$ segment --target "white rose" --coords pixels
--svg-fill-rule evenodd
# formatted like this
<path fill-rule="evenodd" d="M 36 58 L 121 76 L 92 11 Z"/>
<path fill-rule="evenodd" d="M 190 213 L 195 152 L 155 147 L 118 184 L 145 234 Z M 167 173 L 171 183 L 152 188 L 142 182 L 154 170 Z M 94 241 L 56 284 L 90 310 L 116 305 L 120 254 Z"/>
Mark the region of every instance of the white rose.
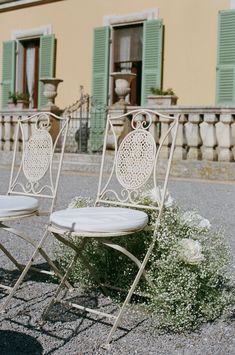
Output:
<path fill-rule="evenodd" d="M 153 202 L 152 203 L 159 206 L 161 201 L 163 197 L 163 189 L 158 186 L 155 188 L 154 188 L 146 193 L 145 196 L 146 197 L 151 198 L 149 199 Z M 168 208 L 172 206 L 174 202 L 174 200 L 169 193 L 167 189 L 166 192 L 164 204 L 165 207 Z"/>
<path fill-rule="evenodd" d="M 199 242 L 192 239 L 188 239 L 184 238 L 178 242 L 179 250 L 179 254 L 181 259 L 187 263 L 192 265 L 196 265 L 203 261 L 204 260 L 204 256 L 202 253 L 202 248 L 200 243 Z"/>
<path fill-rule="evenodd" d="M 184 223 L 188 224 L 189 226 L 201 228 L 201 229 L 205 228 L 209 229 L 211 226 L 209 220 L 204 218 L 198 214 L 192 211 L 188 211 L 184 213 L 181 218 L 182 219 Z"/>

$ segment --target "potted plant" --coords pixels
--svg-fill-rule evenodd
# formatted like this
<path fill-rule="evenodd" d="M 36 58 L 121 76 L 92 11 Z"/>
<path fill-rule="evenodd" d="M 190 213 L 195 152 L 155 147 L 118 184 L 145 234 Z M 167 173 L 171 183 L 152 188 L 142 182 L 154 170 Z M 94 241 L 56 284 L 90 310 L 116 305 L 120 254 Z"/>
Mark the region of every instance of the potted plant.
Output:
<path fill-rule="evenodd" d="M 29 95 L 28 93 L 18 92 L 9 92 L 9 97 L 8 106 L 9 108 L 20 109 L 25 109 L 29 107 Z"/>
<path fill-rule="evenodd" d="M 151 105 L 158 106 L 167 106 L 176 105 L 178 97 L 175 94 L 172 88 L 169 88 L 165 90 L 161 89 L 157 87 L 151 87 L 150 90 L 152 95 L 149 95 L 148 98 L 148 105 L 151 106 Z"/>

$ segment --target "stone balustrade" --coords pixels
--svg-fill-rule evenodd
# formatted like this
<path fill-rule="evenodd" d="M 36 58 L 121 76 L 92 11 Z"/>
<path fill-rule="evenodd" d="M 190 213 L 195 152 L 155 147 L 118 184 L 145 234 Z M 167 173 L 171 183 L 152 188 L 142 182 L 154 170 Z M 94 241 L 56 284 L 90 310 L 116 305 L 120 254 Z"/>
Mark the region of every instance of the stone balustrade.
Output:
<path fill-rule="evenodd" d="M 37 112 L 36 110 L 25 110 L 21 111 L 17 110 L 3 110 L 1 111 L 0 112 L 0 150 L 8 152 L 13 150 L 14 146 L 15 138 L 14 140 L 15 134 L 15 128 L 17 121 L 19 117 L 24 118 L 31 116 Z M 27 132 L 30 132 L 31 128 L 31 124 L 27 122 L 24 127 L 26 135 L 27 137 Z"/>
<path fill-rule="evenodd" d="M 174 159 L 181 160 L 197 160 L 218 161 L 231 162 L 235 160 L 235 107 L 188 107 L 184 106 L 154 107 L 147 106 L 151 109 L 167 115 L 175 115 L 180 114 L 180 121 L 176 143 L 176 147 L 174 155 Z M 171 141 L 166 141 L 164 146 L 162 158 L 166 158 L 168 154 L 168 148 Z M 161 132 L 163 133 L 167 131 L 168 127 L 168 123 L 163 120 L 161 122 Z M 137 107 L 130 107 L 130 105 L 127 110 L 128 112 Z M 152 125 L 156 125 L 156 120 L 153 120 Z"/>
<path fill-rule="evenodd" d="M 190 107 L 171 106 L 167 107 L 147 107 L 149 108 L 168 115 L 181 115 L 175 150 L 174 159 L 179 160 L 203 160 L 212 161 L 231 162 L 235 160 L 235 107 Z M 15 127 L 18 117 L 29 117 L 37 111 L 35 110 L 28 110 L 18 111 L 2 110 L 0 113 L 0 151 L 12 151 L 14 144 Z M 156 142 L 160 137 L 160 132 L 164 133 L 168 128 L 168 122 L 161 120 L 161 129 L 156 129 L 156 120 L 153 119 L 151 130 L 155 131 Z M 164 142 L 163 158 L 167 158 L 169 146 L 171 140 Z M 26 125 L 25 130 L 30 130 L 30 124 Z M 128 106 L 127 111 L 137 108 Z"/>

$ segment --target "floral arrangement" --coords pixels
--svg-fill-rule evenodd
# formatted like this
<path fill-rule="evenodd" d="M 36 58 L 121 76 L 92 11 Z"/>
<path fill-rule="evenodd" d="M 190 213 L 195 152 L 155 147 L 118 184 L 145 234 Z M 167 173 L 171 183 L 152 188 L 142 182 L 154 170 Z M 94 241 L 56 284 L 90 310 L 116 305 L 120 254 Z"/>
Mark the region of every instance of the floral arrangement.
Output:
<path fill-rule="evenodd" d="M 157 87 L 152 87 L 151 86 L 150 91 L 153 95 L 162 95 L 160 96 L 164 95 L 162 96 L 170 95 L 175 96 L 175 93 L 172 88 L 169 88 L 165 90 L 162 89 Z"/>
<path fill-rule="evenodd" d="M 230 255 L 229 250 L 225 243 L 222 231 L 213 231 L 209 221 L 193 211 L 184 212 L 178 206 L 167 191 L 165 202 L 165 210 L 157 234 L 157 241 L 146 270 L 153 286 L 147 287 L 145 281 L 141 281 L 137 291 L 147 291 L 149 296 L 138 300 L 144 302 L 151 311 L 152 318 L 158 329 L 170 330 L 175 332 L 194 329 L 204 322 L 213 320 L 220 316 L 230 316 L 234 309 L 234 290 L 230 274 Z M 97 275 L 102 282 L 128 289 L 136 274 L 136 266 L 124 256 L 93 241 L 87 244 L 86 257 L 95 269 Z M 119 238 L 118 243 L 124 246 L 140 259 L 144 256 L 152 236 L 152 228 L 156 217 L 154 212 L 150 212 L 148 229 L 125 238 Z M 94 285 L 94 280 L 79 261 L 72 276 L 72 281 L 82 281 L 84 285 Z M 142 193 L 142 201 L 146 206 L 149 202 L 158 204 L 163 190 L 159 188 Z M 91 200 L 80 198 L 74 198 L 69 207 L 74 208 L 91 205 Z M 60 259 L 65 268 L 70 259 L 70 252 L 64 250 Z M 117 297 L 116 291 L 112 296 Z M 118 296 L 122 298 L 122 292 Z"/>
<path fill-rule="evenodd" d="M 29 95 L 28 93 L 18 92 L 9 92 L 9 100 L 10 98 L 15 105 L 17 102 L 18 101 L 29 101 Z"/>

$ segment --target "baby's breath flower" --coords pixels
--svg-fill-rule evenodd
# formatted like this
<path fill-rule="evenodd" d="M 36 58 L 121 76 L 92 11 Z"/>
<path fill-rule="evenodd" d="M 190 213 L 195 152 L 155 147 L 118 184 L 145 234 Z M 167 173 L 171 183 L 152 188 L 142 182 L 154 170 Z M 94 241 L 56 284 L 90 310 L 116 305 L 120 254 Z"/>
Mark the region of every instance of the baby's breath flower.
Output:
<path fill-rule="evenodd" d="M 150 281 L 149 285 L 143 277 L 139 284 L 137 291 L 148 293 L 149 297 L 145 300 L 152 315 L 153 321 L 158 328 L 177 332 L 196 328 L 203 322 L 214 320 L 221 315 L 232 314 L 234 301 L 234 295 L 231 291 L 233 285 L 229 274 L 230 260 L 229 250 L 224 241 L 222 230 L 213 231 L 208 220 L 192 211 L 182 212 L 173 201 L 167 191 L 165 207 L 171 207 L 164 210 L 163 216 L 157 230 L 157 240 L 146 269 L 146 273 Z M 108 284 L 117 289 L 128 289 L 136 275 L 137 269 L 135 264 L 124 256 L 109 248 L 105 248 L 95 240 L 91 240 L 85 247 L 84 256 L 94 269 L 97 277 L 104 284 Z M 139 260 L 143 260 L 145 254 L 152 239 L 152 227 L 124 238 L 113 238 L 112 241 L 122 246 L 136 256 Z M 95 281 L 82 263 L 78 261 L 70 281 L 81 283 L 86 286 L 95 285 Z M 142 193 L 143 205 L 158 203 L 162 198 L 160 186 L 157 190 L 152 190 Z M 61 266 L 66 270 L 68 264 L 71 260 L 71 251 L 63 247 L 57 255 Z M 91 205 L 91 200 L 77 197 L 71 201 L 69 208 L 77 208 Z M 110 290 L 113 301 L 119 302 L 123 300 L 123 293 Z M 156 222 L 156 212 L 152 211 L 149 214 L 150 226 Z M 75 243 L 79 243 L 80 238 L 75 238 Z"/>

